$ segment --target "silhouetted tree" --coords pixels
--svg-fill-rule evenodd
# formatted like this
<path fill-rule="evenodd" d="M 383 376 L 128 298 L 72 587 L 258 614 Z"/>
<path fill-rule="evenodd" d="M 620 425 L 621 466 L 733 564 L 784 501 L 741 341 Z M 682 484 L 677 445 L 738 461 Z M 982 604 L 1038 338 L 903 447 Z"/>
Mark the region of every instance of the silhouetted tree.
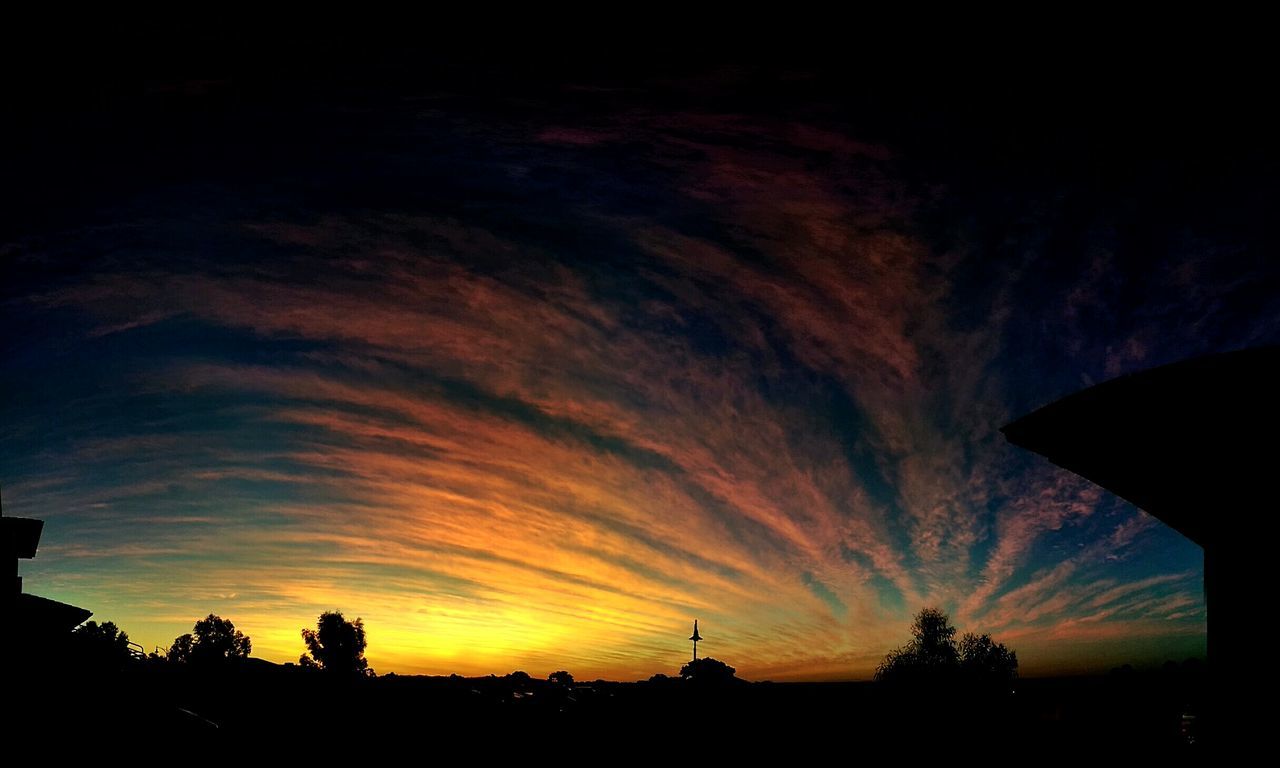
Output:
<path fill-rule="evenodd" d="M 736 682 L 736 669 L 723 662 L 710 657 L 705 657 L 690 662 L 684 665 L 680 672 L 681 678 L 693 683 L 703 685 L 721 685 Z"/>
<path fill-rule="evenodd" d="M 368 674 L 368 666 L 364 655 L 366 640 L 362 619 L 358 618 L 353 622 L 347 620 L 340 611 L 326 611 L 319 616 L 315 630 L 305 628 L 301 630 L 302 637 L 307 646 L 309 654 L 304 653 L 298 662 L 304 666 L 317 666 L 327 672 L 340 675 Z"/>
<path fill-rule="evenodd" d="M 574 681 L 574 677 L 567 671 L 561 670 L 551 673 L 548 677 L 548 681 L 554 684 L 565 686 L 571 686 Z"/>
<path fill-rule="evenodd" d="M 80 659 L 96 667 L 120 667 L 134 659 L 129 647 L 129 639 L 126 633 L 119 630 L 113 622 L 105 622 L 98 624 L 93 621 L 88 621 L 73 631 L 73 641 Z"/>
<path fill-rule="evenodd" d="M 166 660 L 174 663 L 185 664 L 191 660 L 193 643 L 193 634 L 187 633 L 176 638 L 166 653 Z"/>
<path fill-rule="evenodd" d="M 1001 643 L 995 643 L 988 634 L 976 635 L 972 633 L 965 633 L 959 644 L 959 665 L 967 681 L 986 686 L 1007 688 L 1017 676 L 1017 663 L 1016 653 Z"/>
<path fill-rule="evenodd" d="M 918 660 L 926 665 L 944 667 L 953 666 L 958 660 L 958 652 L 954 639 L 956 629 L 950 625 L 949 620 L 945 613 L 935 608 L 925 608 L 918 613 L 913 622 L 912 628 L 914 647 Z"/>
<path fill-rule="evenodd" d="M 215 662 L 247 658 L 251 651 L 251 643 L 249 638 L 235 628 L 234 624 L 229 620 L 211 614 L 204 619 L 196 623 L 193 629 L 194 639 L 192 653 L 193 661 L 206 659 Z"/>
<path fill-rule="evenodd" d="M 196 622 L 192 633 L 176 637 L 166 655 L 167 661 L 203 666 L 215 666 L 247 658 L 251 651 L 251 640 L 237 629 L 230 620 L 210 614 L 205 618 Z"/>
<path fill-rule="evenodd" d="M 911 630 L 913 639 L 906 645 L 890 651 L 878 667 L 875 677 L 878 682 L 904 682 L 920 680 L 936 681 L 954 671 L 958 664 L 959 656 L 954 640 L 955 630 L 944 613 L 935 608 L 924 608 L 914 618 Z"/>
<path fill-rule="evenodd" d="M 946 614 L 935 608 L 924 608 L 915 617 L 911 628 L 913 639 L 906 645 L 890 651 L 878 667 L 874 679 L 886 683 L 936 684 L 960 681 L 972 684 L 978 683 L 997 687 L 1006 684 L 1016 676 L 1017 661 L 1015 653 L 1002 644 L 994 642 L 989 635 L 965 634 L 958 644 L 955 640 L 956 629 L 950 623 Z"/>

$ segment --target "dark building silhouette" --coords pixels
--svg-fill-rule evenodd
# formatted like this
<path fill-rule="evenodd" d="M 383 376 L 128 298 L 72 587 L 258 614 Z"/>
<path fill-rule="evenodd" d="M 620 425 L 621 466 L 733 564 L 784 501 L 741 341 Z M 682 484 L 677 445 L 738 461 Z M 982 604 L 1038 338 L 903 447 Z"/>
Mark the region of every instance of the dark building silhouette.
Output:
<path fill-rule="evenodd" d="M 1251 731 L 1259 718 L 1229 686 L 1275 674 L 1270 671 L 1271 659 L 1257 656 L 1258 604 L 1250 598 L 1274 579 L 1276 472 L 1280 455 L 1280 347 L 1264 347 L 1186 361 L 1115 379 L 1061 399 L 1013 422 L 1001 430 L 1012 443 L 1035 452 L 1121 496 L 1165 522 L 1203 548 L 1206 604 L 1208 613 L 1210 669 L 1216 681 L 1211 721 L 1219 738 Z"/>
<path fill-rule="evenodd" d="M 66 634 L 90 617 L 92 611 L 22 592 L 22 578 L 18 574 L 19 559 L 30 559 L 35 556 L 43 526 L 43 520 L 4 516 L 0 504 L 0 556 L 12 564 L 13 583 L 4 590 L 3 606 L 0 610 L 3 620 L 2 634 L 6 645 L 19 642 L 28 645 L 37 645 Z"/>

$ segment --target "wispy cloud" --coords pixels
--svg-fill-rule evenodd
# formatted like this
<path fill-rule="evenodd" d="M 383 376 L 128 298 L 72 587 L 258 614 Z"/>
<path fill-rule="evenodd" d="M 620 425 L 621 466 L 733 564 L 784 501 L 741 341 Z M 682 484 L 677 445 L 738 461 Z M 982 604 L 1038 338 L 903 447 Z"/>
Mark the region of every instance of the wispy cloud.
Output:
<path fill-rule="evenodd" d="M 1026 319 L 1016 269 L 991 280 L 978 299 L 963 289 L 974 254 L 928 241 L 916 220 L 936 191 L 906 180 L 895 153 L 830 125 L 729 114 L 627 111 L 586 124 L 454 125 L 449 141 L 485 143 L 473 161 L 475 199 L 393 212 L 377 207 L 170 222 L 165 247 L 54 283 L 9 305 L 7 310 L 72 325 L 84 356 L 106 362 L 60 412 L 66 421 L 20 421 L 25 434 L 42 435 L 5 497 L 24 511 L 47 508 L 52 534 L 31 574 L 108 617 L 135 620 L 147 645 L 165 642 L 208 610 L 224 610 L 253 636 L 258 653 L 283 660 L 300 653 L 297 630 L 331 607 L 366 618 L 375 668 L 433 672 L 573 669 L 580 676 L 644 676 L 679 663 L 687 620 L 700 617 L 713 652 L 758 678 L 866 676 L 924 603 L 943 604 L 961 620 L 1033 644 L 1071 636 L 1120 643 L 1165 621 L 1184 634 L 1204 629 L 1194 567 L 1157 572 L 1127 556 L 1160 530 L 1082 481 L 1014 454 L 995 430 L 1010 416 L 1006 393 L 1021 381 L 1004 357 L 1007 328 Z M 1110 262 L 1104 257 L 1057 308 L 1087 347 L 1086 316 L 1110 284 Z M 1149 359 L 1147 344 L 1129 339 L 1106 354 L 1115 371 Z M 143 220 L 109 233 L 118 248 L 155 230 Z M 77 436 L 71 421 L 100 423 L 98 435 Z M 214 242 L 191 245 L 181 223 Z"/>

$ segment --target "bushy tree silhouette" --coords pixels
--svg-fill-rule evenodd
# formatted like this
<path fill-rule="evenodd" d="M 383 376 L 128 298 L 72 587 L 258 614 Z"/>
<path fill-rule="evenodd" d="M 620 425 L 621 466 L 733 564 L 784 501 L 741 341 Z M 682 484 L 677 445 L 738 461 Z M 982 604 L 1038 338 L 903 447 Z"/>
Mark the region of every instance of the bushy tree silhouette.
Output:
<path fill-rule="evenodd" d="M 165 656 L 169 661 L 202 666 L 216 666 L 247 658 L 251 651 L 251 640 L 237 629 L 230 620 L 211 614 L 196 622 L 191 633 L 176 638 Z"/>
<path fill-rule="evenodd" d="M 978 635 L 966 632 L 959 644 L 959 664 L 964 677 L 968 682 L 995 688 L 1007 688 L 1017 676 L 1017 663 L 1016 653 L 1001 643 L 995 643 L 989 634 Z"/>
<path fill-rule="evenodd" d="M 915 617 L 911 629 L 913 637 L 909 643 L 888 653 L 877 669 L 875 679 L 880 682 L 894 684 L 935 684 L 959 682 L 1004 687 L 1016 677 L 1017 662 L 1016 653 L 1000 643 L 995 643 L 989 635 L 965 634 L 957 644 L 955 638 L 956 630 L 945 613 L 935 608 L 924 608 Z"/>
<path fill-rule="evenodd" d="M 955 665 L 958 661 L 958 653 L 954 638 L 956 630 L 950 623 L 946 614 L 935 608 L 926 608 L 919 611 L 912 624 L 913 649 L 918 661 L 928 666 L 947 667 Z"/>
<path fill-rule="evenodd" d="M 564 670 L 560 670 L 552 673 L 548 676 L 548 681 L 554 684 L 565 686 L 570 686 L 575 682 L 572 674 Z"/>
<path fill-rule="evenodd" d="M 73 632 L 73 646 L 81 661 L 95 667 L 107 668 L 124 666 L 134 658 L 129 646 L 129 639 L 127 634 L 119 629 L 112 621 L 99 624 L 93 621 L 87 621 Z"/>
<path fill-rule="evenodd" d="M 346 620 L 340 611 L 326 611 L 319 616 L 316 629 L 305 628 L 300 631 L 309 651 L 300 657 L 299 664 L 309 667 L 318 667 L 329 673 L 344 675 L 365 674 L 369 672 L 364 653 L 366 646 L 366 639 L 362 619 L 358 618 L 353 622 Z"/>
<path fill-rule="evenodd" d="M 176 638 L 168 650 L 165 657 L 167 661 L 175 663 L 185 664 L 191 660 L 193 643 L 194 639 L 192 634 L 186 633 Z"/>
<path fill-rule="evenodd" d="M 723 685 L 732 683 L 738 680 L 736 676 L 736 669 L 723 662 L 710 657 L 706 657 L 691 661 L 683 666 L 680 672 L 681 678 L 698 685 Z"/>

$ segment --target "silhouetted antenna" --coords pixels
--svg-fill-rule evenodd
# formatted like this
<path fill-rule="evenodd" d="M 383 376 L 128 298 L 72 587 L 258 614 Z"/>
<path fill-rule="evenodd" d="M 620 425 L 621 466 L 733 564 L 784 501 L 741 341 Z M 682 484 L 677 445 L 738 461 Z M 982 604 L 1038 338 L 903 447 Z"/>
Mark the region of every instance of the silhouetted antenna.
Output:
<path fill-rule="evenodd" d="M 693 642 L 693 660 L 697 661 L 697 643 L 702 639 L 698 630 L 698 620 L 695 618 L 693 633 L 690 638 Z"/>

